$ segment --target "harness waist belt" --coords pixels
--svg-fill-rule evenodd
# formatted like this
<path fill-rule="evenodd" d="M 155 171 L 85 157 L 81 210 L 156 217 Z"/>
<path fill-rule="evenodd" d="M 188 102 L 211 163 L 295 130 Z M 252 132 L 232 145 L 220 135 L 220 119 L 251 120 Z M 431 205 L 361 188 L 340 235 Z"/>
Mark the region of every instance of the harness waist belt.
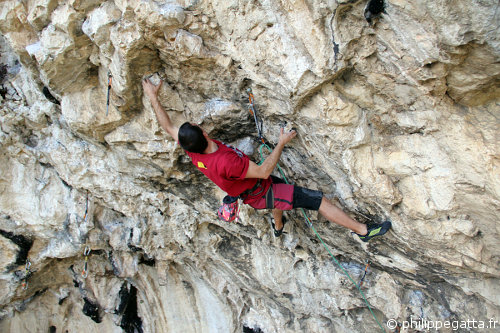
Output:
<path fill-rule="evenodd" d="M 258 179 L 257 183 L 250 189 L 246 190 L 239 195 L 242 199 L 244 199 L 249 195 L 253 193 L 255 191 L 260 187 L 262 187 L 262 180 L 260 179 Z M 256 195 L 260 194 L 262 191 L 258 193 L 254 195 Z"/>

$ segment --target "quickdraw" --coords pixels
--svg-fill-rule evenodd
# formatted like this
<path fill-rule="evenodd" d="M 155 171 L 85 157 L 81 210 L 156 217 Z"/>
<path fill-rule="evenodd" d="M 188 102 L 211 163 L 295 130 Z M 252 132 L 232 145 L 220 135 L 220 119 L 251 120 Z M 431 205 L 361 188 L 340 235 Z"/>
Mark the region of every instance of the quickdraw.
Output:
<path fill-rule="evenodd" d="M 91 252 L 91 250 L 89 246 L 86 246 L 84 250 L 84 267 L 82 272 L 82 276 L 83 278 L 87 278 L 88 274 L 88 262 L 89 256 Z"/>
<path fill-rule="evenodd" d="M 367 259 L 366 263 L 363 276 L 362 277 L 359 283 L 359 287 L 361 288 L 363 284 L 365 278 L 367 274 L 368 269 L 370 265 L 370 263 Z"/>
<path fill-rule="evenodd" d="M 32 273 L 30 269 L 31 267 L 31 263 L 29 259 L 27 259 L 25 267 L 25 273 L 22 284 L 22 289 L 25 290 L 28 288 L 28 280 Z"/>
<path fill-rule="evenodd" d="M 87 189 L 86 198 L 86 204 L 84 216 L 83 218 L 85 222 L 87 221 L 87 217 L 89 205 L 89 194 Z"/>
<path fill-rule="evenodd" d="M 106 111 L 106 115 L 107 117 L 109 112 L 110 96 L 110 92 L 112 85 L 112 76 L 110 71 L 108 71 L 108 79 L 107 94 Z"/>
<path fill-rule="evenodd" d="M 254 104 L 254 96 L 251 87 L 247 89 L 249 104 L 249 109 L 250 113 L 254 116 L 255 123 L 256 123 L 257 130 L 259 137 L 259 139 L 264 145 L 265 141 L 262 133 L 263 131 L 263 121 L 258 116 L 258 114 Z"/>

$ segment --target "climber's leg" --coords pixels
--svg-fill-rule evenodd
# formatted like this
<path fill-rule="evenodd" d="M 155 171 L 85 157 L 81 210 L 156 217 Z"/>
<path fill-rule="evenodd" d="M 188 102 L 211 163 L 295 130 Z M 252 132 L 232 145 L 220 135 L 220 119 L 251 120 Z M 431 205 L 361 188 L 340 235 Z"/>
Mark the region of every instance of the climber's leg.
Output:
<path fill-rule="evenodd" d="M 367 225 L 361 223 L 356 221 L 351 218 L 339 208 L 323 196 L 319 209 L 319 213 L 331 222 L 332 222 L 345 227 L 360 235 L 365 235 L 367 232 Z"/>
<path fill-rule="evenodd" d="M 330 221 L 347 228 L 353 231 L 364 242 L 368 242 L 371 238 L 384 235 L 391 227 L 392 225 L 390 221 L 386 221 L 380 224 L 376 223 L 363 224 L 356 221 L 351 218 L 339 208 L 333 204 L 327 199 L 323 197 L 319 209 L 320 214 L 322 215 Z"/>
<path fill-rule="evenodd" d="M 282 220 L 283 216 L 283 210 L 278 209 L 274 209 L 273 208 L 272 213 L 274 219 L 275 227 L 276 230 L 280 230 L 283 228 L 283 224 Z"/>

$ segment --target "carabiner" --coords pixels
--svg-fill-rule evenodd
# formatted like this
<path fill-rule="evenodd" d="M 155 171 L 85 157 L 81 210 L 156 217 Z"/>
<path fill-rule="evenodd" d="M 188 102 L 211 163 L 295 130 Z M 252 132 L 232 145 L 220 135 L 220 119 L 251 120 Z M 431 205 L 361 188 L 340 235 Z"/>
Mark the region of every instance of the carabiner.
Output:
<path fill-rule="evenodd" d="M 82 272 L 82 276 L 83 278 L 87 278 L 88 274 L 88 259 L 91 252 L 91 250 L 89 246 L 85 246 L 84 253 L 84 267 Z"/>
<path fill-rule="evenodd" d="M 107 117 L 109 112 L 110 96 L 110 92 L 112 85 L 112 76 L 111 71 L 108 71 L 108 80 L 107 93 L 106 110 L 106 115 Z"/>
<path fill-rule="evenodd" d="M 365 266 L 364 273 L 359 283 L 359 287 L 361 288 L 363 284 L 365 278 L 367 274 L 367 271 L 370 265 L 370 261 L 368 260 L 366 260 L 366 264 Z"/>

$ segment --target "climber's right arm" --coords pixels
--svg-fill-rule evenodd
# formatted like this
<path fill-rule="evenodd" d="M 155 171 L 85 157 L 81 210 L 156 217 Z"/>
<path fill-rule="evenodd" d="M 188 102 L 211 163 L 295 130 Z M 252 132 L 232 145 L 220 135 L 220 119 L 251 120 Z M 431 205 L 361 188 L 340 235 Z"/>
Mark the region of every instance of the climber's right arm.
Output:
<path fill-rule="evenodd" d="M 166 112 L 161 105 L 158 98 L 158 93 L 164 81 L 160 81 L 160 85 L 156 86 L 148 79 L 143 79 L 143 86 L 144 92 L 148 97 L 152 105 L 156 115 L 158 121 L 160 125 L 167 133 L 171 135 L 176 142 L 178 142 L 178 135 L 179 127 L 174 126 Z"/>

